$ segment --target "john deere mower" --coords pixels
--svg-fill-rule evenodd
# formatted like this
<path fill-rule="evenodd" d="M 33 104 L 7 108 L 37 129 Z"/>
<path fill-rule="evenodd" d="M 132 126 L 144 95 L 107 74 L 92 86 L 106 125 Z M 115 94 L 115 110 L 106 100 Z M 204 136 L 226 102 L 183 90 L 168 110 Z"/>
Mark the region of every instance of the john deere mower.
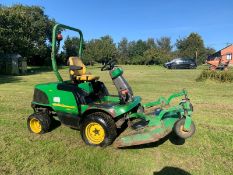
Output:
<path fill-rule="evenodd" d="M 181 138 L 185 139 L 191 137 L 195 131 L 195 126 L 191 118 L 193 108 L 185 90 L 170 95 L 168 99 L 161 97 L 154 101 L 144 104 L 141 103 L 141 97 L 134 95 L 131 87 L 123 76 L 123 71 L 120 67 L 115 67 L 115 60 L 108 61 L 101 69 L 103 71 L 109 71 L 109 74 L 117 90 L 118 95 L 110 95 L 103 82 L 99 81 L 99 77 L 91 74 L 86 74 L 86 68 L 82 61 L 83 35 L 81 30 L 61 24 L 56 24 L 53 29 L 52 42 L 52 50 L 51 57 L 53 70 L 57 78 L 57 82 L 53 82 L 35 85 L 33 100 L 31 104 L 34 111 L 34 113 L 28 117 L 27 124 L 30 131 L 37 134 L 43 134 L 50 131 L 53 120 L 58 120 L 63 124 L 76 129 L 80 130 L 81 136 L 84 142 L 89 145 L 100 146 L 104 147 L 113 143 L 115 147 L 126 147 L 134 145 L 138 145 L 157 141 L 172 132 Z M 62 38 L 60 31 L 65 29 L 74 31 L 78 33 L 80 38 L 79 49 L 79 53 L 78 57 L 74 56 L 69 58 L 69 70 L 70 80 L 64 81 L 58 71 L 56 60 L 56 56 L 59 43 Z M 184 96 L 177 106 L 170 106 L 170 102 L 175 98 Z M 150 113 L 143 112 L 149 107 L 155 109 Z"/>

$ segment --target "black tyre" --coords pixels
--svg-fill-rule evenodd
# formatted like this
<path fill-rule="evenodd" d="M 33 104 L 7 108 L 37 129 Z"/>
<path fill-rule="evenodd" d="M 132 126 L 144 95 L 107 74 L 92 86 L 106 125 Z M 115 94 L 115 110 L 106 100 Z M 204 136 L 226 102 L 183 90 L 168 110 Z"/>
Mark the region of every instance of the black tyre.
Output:
<path fill-rule="evenodd" d="M 115 139 L 117 135 L 116 127 L 113 119 L 107 114 L 100 112 L 96 112 L 86 116 L 82 124 L 81 131 L 81 135 L 84 142 L 89 145 L 98 146 L 104 147 L 110 145 Z"/>
<path fill-rule="evenodd" d="M 29 131 L 37 134 L 42 134 L 48 132 L 50 127 L 51 121 L 50 117 L 46 114 L 42 113 L 35 113 L 31 115 L 30 115 L 27 120 L 27 124 Z"/>
<path fill-rule="evenodd" d="M 171 65 L 170 69 L 176 69 L 177 67 L 175 65 Z"/>
<path fill-rule="evenodd" d="M 196 69 L 196 66 L 194 66 L 190 65 L 189 69 Z"/>
<path fill-rule="evenodd" d="M 192 136 L 195 132 L 195 125 L 192 121 L 190 128 L 190 129 L 191 130 L 187 131 L 184 130 L 185 118 L 183 118 L 179 120 L 175 123 L 174 127 L 174 131 L 178 137 L 183 138 L 181 139 L 186 139 Z"/>

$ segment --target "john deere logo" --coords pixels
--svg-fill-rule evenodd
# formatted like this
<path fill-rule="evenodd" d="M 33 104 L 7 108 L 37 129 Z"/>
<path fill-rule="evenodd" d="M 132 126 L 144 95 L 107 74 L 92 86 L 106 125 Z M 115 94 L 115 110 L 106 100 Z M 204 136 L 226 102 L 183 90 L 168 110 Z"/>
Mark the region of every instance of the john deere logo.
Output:
<path fill-rule="evenodd" d="M 60 97 L 53 97 L 53 102 L 60 103 Z"/>

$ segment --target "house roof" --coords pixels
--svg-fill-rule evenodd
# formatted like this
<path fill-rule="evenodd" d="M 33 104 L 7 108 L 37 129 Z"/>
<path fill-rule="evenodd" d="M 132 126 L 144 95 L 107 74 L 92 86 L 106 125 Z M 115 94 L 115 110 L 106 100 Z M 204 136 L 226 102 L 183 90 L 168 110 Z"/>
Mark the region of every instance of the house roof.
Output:
<path fill-rule="evenodd" d="M 210 55 L 209 55 L 207 60 L 213 57 L 214 56 L 216 56 L 220 54 L 221 56 L 221 51 L 233 45 L 233 44 L 231 44 L 229 45 L 214 53 Z"/>
<path fill-rule="evenodd" d="M 221 51 L 233 45 L 233 44 L 231 44 L 227 46 L 216 52 L 216 53 Z"/>

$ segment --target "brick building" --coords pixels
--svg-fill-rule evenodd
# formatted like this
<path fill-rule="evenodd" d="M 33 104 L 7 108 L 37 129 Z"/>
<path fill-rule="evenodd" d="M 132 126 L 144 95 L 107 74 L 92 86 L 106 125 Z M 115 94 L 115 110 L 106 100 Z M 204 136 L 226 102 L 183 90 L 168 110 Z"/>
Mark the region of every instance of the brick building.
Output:
<path fill-rule="evenodd" d="M 212 61 L 217 60 L 215 61 L 222 59 L 222 62 L 228 62 L 229 60 L 229 64 L 233 65 L 233 45 L 231 44 L 224 48 L 209 56 L 207 60 L 208 61 Z"/>

